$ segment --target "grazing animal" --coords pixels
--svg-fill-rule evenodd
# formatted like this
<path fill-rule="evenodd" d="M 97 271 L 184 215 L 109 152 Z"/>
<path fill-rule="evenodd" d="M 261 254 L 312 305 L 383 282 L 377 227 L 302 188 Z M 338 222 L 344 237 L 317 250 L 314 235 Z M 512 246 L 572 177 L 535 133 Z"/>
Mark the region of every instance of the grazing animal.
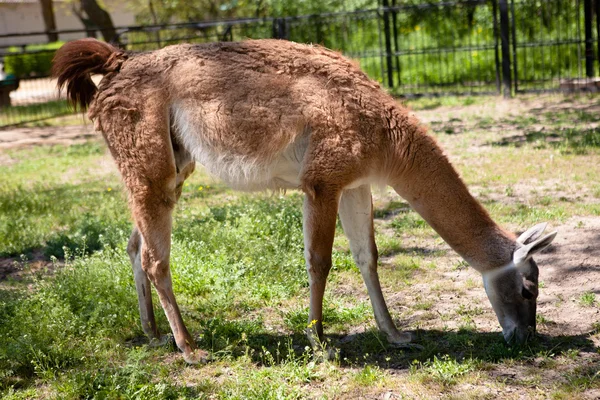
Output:
<path fill-rule="evenodd" d="M 397 330 L 384 301 L 377 272 L 377 250 L 374 237 L 370 184 L 390 184 L 466 261 L 482 274 L 485 288 L 506 340 L 522 342 L 535 330 L 536 299 L 538 294 L 538 268 L 531 256 L 548 246 L 557 233 L 541 236 L 546 224 L 538 224 L 517 238 L 499 227 L 470 193 L 436 143 L 414 117 L 348 59 L 324 47 L 277 40 L 249 40 L 235 43 L 183 44 L 143 53 L 128 53 L 92 38 L 69 42 L 56 52 L 53 69 L 60 89 L 66 85 L 68 98 L 82 109 L 88 108 L 96 129 L 102 133 L 125 183 L 135 224 L 128 248 L 133 266 L 143 329 L 152 338 L 159 338 L 152 309 L 149 281 L 154 285 L 176 341 L 187 363 L 203 361 L 208 354 L 198 348 L 184 325 L 172 288 L 169 266 L 172 214 L 183 184 L 197 162 L 232 187 L 240 190 L 299 189 L 304 192 L 303 217 L 305 256 L 310 288 L 309 339 L 315 347 L 323 334 L 322 306 L 326 280 L 332 264 L 332 249 L 337 213 L 348 238 L 351 250 L 365 282 L 378 326 L 392 343 L 409 344 L 411 335 Z M 105 75 L 97 88 L 91 79 L 92 73 Z"/>

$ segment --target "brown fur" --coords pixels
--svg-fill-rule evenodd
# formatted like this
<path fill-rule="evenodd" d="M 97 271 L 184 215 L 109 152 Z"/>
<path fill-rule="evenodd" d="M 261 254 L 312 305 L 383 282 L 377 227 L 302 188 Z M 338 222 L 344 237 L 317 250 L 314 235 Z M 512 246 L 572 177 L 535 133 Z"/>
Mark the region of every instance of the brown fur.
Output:
<path fill-rule="evenodd" d="M 156 287 L 178 344 L 189 362 L 205 355 L 194 356 L 195 347 L 183 323 L 170 287 L 169 262 L 171 211 L 195 159 L 233 185 L 248 189 L 299 188 L 307 194 L 304 208 L 306 257 L 311 287 L 310 321 L 316 320 L 315 332 L 321 337 L 322 301 L 325 283 L 331 264 L 331 248 L 340 197 L 370 182 L 388 183 L 414 207 L 451 246 L 481 272 L 486 273 L 511 262 L 514 250 L 519 246 L 514 236 L 499 228 L 471 195 L 438 146 L 414 117 L 351 62 L 339 54 L 321 47 L 274 40 L 172 46 L 152 52 L 126 54 L 106 44 L 91 39 L 68 43 L 56 53 L 54 71 L 60 86 L 67 85 L 68 97 L 84 109 L 89 104 L 89 115 L 103 134 L 128 189 L 133 216 L 143 241 L 133 238 L 134 254 L 141 254 L 141 267 Z M 374 263 L 370 258 L 362 268 L 380 324 L 389 336 L 406 339 L 396 331 L 383 300 Z M 89 77 L 92 72 L 105 75 L 96 91 Z M 364 245 L 375 261 L 378 255 L 373 241 L 367 238 Z M 345 203 L 346 219 L 351 215 L 351 203 Z M 356 247 L 363 245 L 358 234 Z"/>

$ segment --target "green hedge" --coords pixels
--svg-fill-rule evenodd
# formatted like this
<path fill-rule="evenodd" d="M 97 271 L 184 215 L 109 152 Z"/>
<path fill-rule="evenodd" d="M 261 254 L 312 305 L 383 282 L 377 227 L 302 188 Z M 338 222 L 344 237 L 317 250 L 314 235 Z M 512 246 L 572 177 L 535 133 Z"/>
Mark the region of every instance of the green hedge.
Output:
<path fill-rule="evenodd" d="M 59 41 L 54 43 L 30 45 L 25 47 L 25 51 L 20 47 L 9 47 L 9 54 L 4 57 L 4 70 L 6 74 L 12 74 L 20 78 L 36 76 L 49 76 L 55 51 L 62 46 L 64 42 Z"/>

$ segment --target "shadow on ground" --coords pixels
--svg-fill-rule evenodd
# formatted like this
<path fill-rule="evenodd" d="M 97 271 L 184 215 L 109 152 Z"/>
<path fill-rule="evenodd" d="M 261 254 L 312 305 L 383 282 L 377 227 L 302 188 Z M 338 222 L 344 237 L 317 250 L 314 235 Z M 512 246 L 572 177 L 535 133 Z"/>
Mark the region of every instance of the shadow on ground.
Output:
<path fill-rule="evenodd" d="M 600 369 L 600 350 L 588 336 L 598 333 L 594 331 L 579 335 L 537 335 L 523 346 L 509 345 L 504 341 L 500 332 L 479 332 L 472 330 L 446 331 L 436 330 L 423 330 L 409 331 L 413 337 L 413 344 L 418 346 L 401 347 L 388 343 L 385 337 L 376 329 L 349 335 L 326 334 L 324 348 L 335 349 L 341 367 L 362 367 L 370 365 L 388 369 L 407 369 L 416 362 L 427 362 L 435 357 L 458 361 L 474 359 L 491 363 L 499 363 L 508 361 L 531 362 L 541 357 L 569 354 L 574 351 L 594 353 L 598 355 L 598 369 Z M 205 331 L 198 341 L 199 347 L 210 350 L 217 358 L 224 355 L 238 357 L 248 354 L 259 367 L 283 363 L 291 357 L 298 359 L 305 356 L 309 343 L 303 333 L 284 334 L 257 332 L 215 341 L 211 333 Z M 148 339 L 141 337 L 136 337 L 127 341 L 127 345 L 133 347 L 148 344 Z M 178 351 L 172 339 L 168 345 L 174 351 Z M 272 354 L 274 359 L 265 360 L 265 354 Z"/>
<path fill-rule="evenodd" d="M 600 128 L 574 128 L 548 129 L 542 128 L 541 130 L 531 131 L 533 130 L 526 131 L 522 134 L 505 137 L 498 141 L 485 144 L 495 146 L 512 146 L 519 147 L 530 143 L 550 146 L 567 151 L 578 152 L 590 148 L 600 148 Z"/>

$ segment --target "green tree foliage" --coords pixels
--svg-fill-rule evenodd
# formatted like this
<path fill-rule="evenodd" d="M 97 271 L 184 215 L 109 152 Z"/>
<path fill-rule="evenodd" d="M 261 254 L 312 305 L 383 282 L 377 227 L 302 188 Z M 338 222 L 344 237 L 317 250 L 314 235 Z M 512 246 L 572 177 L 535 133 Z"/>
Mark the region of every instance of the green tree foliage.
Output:
<path fill-rule="evenodd" d="M 458 1 L 451 6 L 440 4 L 440 0 L 407 0 L 397 2 L 402 6 L 401 10 L 402 20 L 400 25 L 405 32 L 410 31 L 419 30 L 435 32 L 439 32 L 438 39 L 441 45 L 451 45 L 453 40 L 457 38 L 463 38 L 470 34 L 473 28 L 476 24 L 476 12 L 483 6 L 475 4 L 471 1 L 467 0 Z M 491 18 L 491 5 L 488 3 L 490 10 L 485 17 Z"/>
<path fill-rule="evenodd" d="M 527 40 L 533 40 L 541 34 L 546 34 L 567 28 L 571 25 L 577 23 L 576 14 L 577 16 L 577 10 L 580 6 L 580 2 L 569 0 L 523 0 L 519 6 L 520 16 L 517 27 Z"/>
<path fill-rule="evenodd" d="M 4 69 L 7 74 L 12 74 L 20 78 L 40 76 L 49 76 L 55 50 L 62 46 L 65 42 L 55 42 L 53 43 L 26 46 L 24 54 L 22 48 L 18 47 L 10 47 L 7 54 L 4 58 Z"/>
<path fill-rule="evenodd" d="M 248 18 L 279 17 L 305 15 L 373 8 L 377 6 L 377 2 L 373 0 L 322 0 L 318 1 L 312 0 L 305 1 L 291 0 L 202 0 L 191 2 L 183 0 L 169 0 L 165 1 L 149 0 L 133 0 L 133 6 L 137 13 L 136 18 L 138 23 L 146 24 L 205 21 L 221 19 Z"/>

